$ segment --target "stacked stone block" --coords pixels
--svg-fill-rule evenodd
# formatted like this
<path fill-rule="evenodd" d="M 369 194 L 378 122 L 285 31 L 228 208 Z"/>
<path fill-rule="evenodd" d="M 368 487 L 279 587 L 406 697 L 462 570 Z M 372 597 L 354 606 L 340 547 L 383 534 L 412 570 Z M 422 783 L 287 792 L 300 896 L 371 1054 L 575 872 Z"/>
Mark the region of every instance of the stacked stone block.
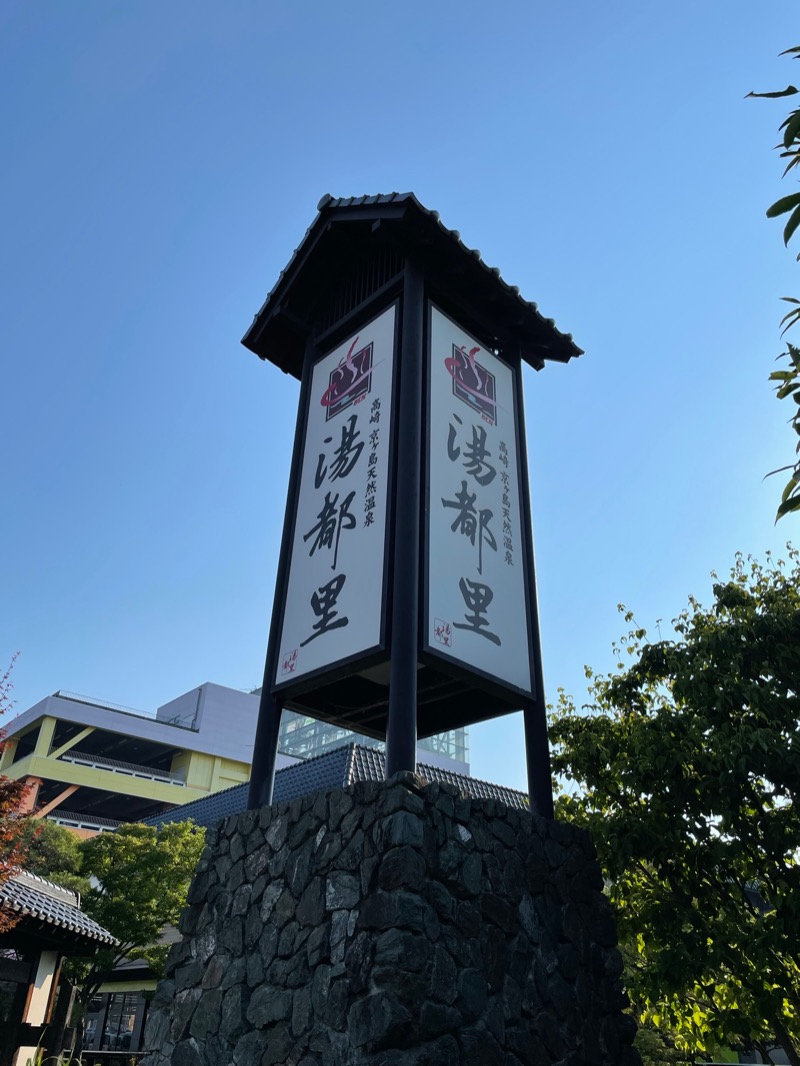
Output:
<path fill-rule="evenodd" d="M 601 874 L 588 836 L 569 825 L 542 820 L 494 801 L 469 799 L 450 787 L 403 774 L 384 784 L 364 783 L 233 816 L 210 832 L 181 923 L 182 941 L 173 948 L 149 1015 L 146 1066 L 522 1066 L 537 1064 L 638 1066 L 631 1020 L 625 1013 L 614 922 L 602 892 Z"/>

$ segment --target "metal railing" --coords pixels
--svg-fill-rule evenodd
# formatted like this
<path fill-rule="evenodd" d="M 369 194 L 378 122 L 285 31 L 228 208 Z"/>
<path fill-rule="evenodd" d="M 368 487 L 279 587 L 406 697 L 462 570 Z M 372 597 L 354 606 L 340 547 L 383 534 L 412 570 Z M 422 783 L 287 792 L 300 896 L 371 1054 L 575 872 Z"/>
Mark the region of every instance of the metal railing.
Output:
<path fill-rule="evenodd" d="M 195 714 L 177 715 L 170 718 L 159 718 L 154 714 L 103 700 L 90 697 L 64 690 L 58 690 L 52 695 L 59 698 L 85 705 L 113 711 L 182 729 L 197 732 L 197 728 L 194 723 Z"/>
<path fill-rule="evenodd" d="M 72 749 L 60 756 L 58 761 L 62 761 L 93 768 L 101 769 L 127 776 L 173 784 L 185 787 L 184 772 L 167 771 L 155 768 L 113 759 Z"/>
<path fill-rule="evenodd" d="M 63 810 L 57 808 L 44 817 L 48 820 L 67 827 L 91 830 L 96 830 L 100 832 L 115 830 L 122 823 L 118 820 L 96 815 L 85 815 L 80 813 Z"/>
<path fill-rule="evenodd" d="M 54 696 L 60 698 L 87 705 L 120 712 L 128 714 L 152 719 L 154 717 L 146 712 L 125 706 L 102 700 L 63 690 L 59 690 L 54 693 Z"/>

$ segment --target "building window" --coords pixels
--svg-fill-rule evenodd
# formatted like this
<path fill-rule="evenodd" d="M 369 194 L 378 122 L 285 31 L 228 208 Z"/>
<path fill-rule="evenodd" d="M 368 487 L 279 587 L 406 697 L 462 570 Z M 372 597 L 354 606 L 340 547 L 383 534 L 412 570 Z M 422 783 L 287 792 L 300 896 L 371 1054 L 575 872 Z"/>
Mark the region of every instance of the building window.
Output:
<path fill-rule="evenodd" d="M 140 1043 L 146 1009 L 146 1003 L 142 992 L 101 994 L 93 997 L 86 1014 L 84 1025 L 84 1046 L 86 1050 L 103 1051 L 138 1051 Z"/>

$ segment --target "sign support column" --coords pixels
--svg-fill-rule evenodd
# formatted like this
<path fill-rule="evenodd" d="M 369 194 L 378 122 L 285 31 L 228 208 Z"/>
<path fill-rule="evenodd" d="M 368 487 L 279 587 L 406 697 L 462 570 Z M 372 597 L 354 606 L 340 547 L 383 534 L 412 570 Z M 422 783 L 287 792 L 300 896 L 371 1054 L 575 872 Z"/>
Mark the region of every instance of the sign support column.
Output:
<path fill-rule="evenodd" d="M 399 771 L 416 771 L 417 713 L 417 676 L 419 653 L 420 521 L 422 449 L 424 296 L 423 274 L 415 259 L 410 257 L 406 261 L 404 278 L 397 428 L 397 472 L 395 505 L 391 629 L 391 662 L 389 704 L 386 740 L 386 779 Z"/>
<path fill-rule="evenodd" d="M 529 594 L 532 602 L 530 639 L 534 676 L 534 693 L 532 699 L 525 702 L 522 707 L 525 738 L 528 788 L 531 811 L 547 819 L 554 819 L 554 808 L 542 666 L 541 641 L 539 629 L 531 509 L 524 406 L 522 402 L 522 375 L 521 360 L 516 363 L 515 370 L 517 393 L 520 398 L 518 414 L 518 446 L 522 475 L 520 479 L 521 485 L 523 522 L 526 528 L 526 565 Z"/>
<path fill-rule="evenodd" d="M 294 528 L 292 501 L 296 499 L 299 491 L 304 434 L 303 413 L 307 407 L 312 378 L 314 342 L 310 334 L 306 343 L 306 357 L 304 361 L 298 407 L 298 412 L 287 496 L 289 503 L 286 508 L 275 588 L 272 615 L 253 754 L 248 801 L 249 810 L 270 804 L 272 800 L 283 700 L 282 696 L 272 693 L 279 656 L 281 606 L 288 577 L 291 544 Z"/>

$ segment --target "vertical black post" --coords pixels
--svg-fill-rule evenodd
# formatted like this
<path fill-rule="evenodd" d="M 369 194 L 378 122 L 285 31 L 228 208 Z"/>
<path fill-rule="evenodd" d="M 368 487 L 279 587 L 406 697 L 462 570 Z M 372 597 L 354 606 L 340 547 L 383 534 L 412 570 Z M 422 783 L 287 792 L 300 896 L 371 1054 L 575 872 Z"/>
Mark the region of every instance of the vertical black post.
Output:
<path fill-rule="evenodd" d="M 422 414 L 423 384 L 424 288 L 422 270 L 412 258 L 408 258 L 405 265 L 403 294 L 399 392 L 397 415 L 397 470 L 394 515 L 394 544 L 391 634 L 391 670 L 386 745 L 386 778 L 400 771 L 416 771 L 417 711 L 417 675 L 419 635 L 419 607 L 421 480 L 423 427 Z"/>
<path fill-rule="evenodd" d="M 522 501 L 522 517 L 526 534 L 526 572 L 531 646 L 530 650 L 535 697 L 523 704 L 523 712 L 529 797 L 532 811 L 546 819 L 553 819 L 554 813 L 545 699 L 533 545 L 531 510 L 522 382 L 521 360 L 514 359 L 518 448 Z"/>
<path fill-rule="evenodd" d="M 273 694 L 272 689 L 275 681 L 285 597 L 302 465 L 303 443 L 312 373 L 313 342 L 310 336 L 306 344 L 286 508 L 275 588 L 271 621 L 253 754 L 248 802 L 249 810 L 272 803 L 272 799 L 283 699 Z"/>

